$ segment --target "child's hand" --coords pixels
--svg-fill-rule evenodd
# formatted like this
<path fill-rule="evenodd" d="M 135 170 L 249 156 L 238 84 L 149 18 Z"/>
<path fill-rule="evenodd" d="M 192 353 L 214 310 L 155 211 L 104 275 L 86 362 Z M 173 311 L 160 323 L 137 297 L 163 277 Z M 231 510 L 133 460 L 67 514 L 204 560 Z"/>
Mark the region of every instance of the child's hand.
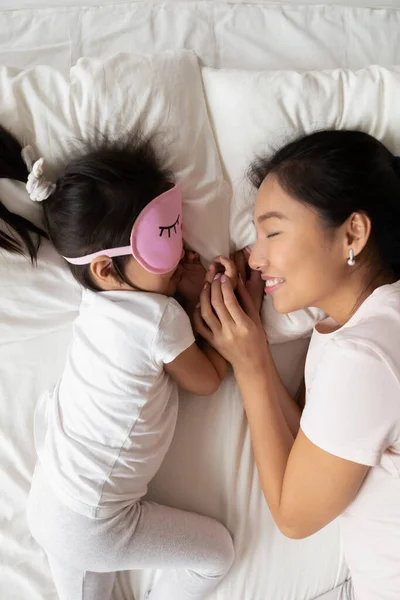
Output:
<path fill-rule="evenodd" d="M 241 277 L 244 282 L 248 280 L 251 270 L 248 263 L 250 252 L 246 249 L 241 250 L 237 251 L 233 254 L 232 258 L 236 266 L 238 273 Z"/>
<path fill-rule="evenodd" d="M 238 278 L 238 270 L 234 261 L 230 259 L 223 256 L 219 256 L 214 259 L 214 263 L 211 264 L 209 268 L 206 276 L 206 280 L 211 283 L 213 279 L 214 279 L 224 274 L 230 279 L 233 289 L 237 288 Z"/>
<path fill-rule="evenodd" d="M 195 307 L 199 300 L 200 294 L 203 288 L 206 274 L 206 271 L 200 261 L 200 257 L 197 253 L 190 251 L 185 251 L 185 255 L 180 264 L 182 268 L 182 273 L 180 282 L 178 283 L 177 290 L 179 294 L 183 297 L 188 308 Z"/>
<path fill-rule="evenodd" d="M 264 282 L 262 281 L 260 272 L 251 269 L 248 263 L 250 252 L 248 248 L 235 252 L 233 258 L 239 274 L 244 282 L 255 307 L 257 312 L 260 313 L 264 296 Z"/>

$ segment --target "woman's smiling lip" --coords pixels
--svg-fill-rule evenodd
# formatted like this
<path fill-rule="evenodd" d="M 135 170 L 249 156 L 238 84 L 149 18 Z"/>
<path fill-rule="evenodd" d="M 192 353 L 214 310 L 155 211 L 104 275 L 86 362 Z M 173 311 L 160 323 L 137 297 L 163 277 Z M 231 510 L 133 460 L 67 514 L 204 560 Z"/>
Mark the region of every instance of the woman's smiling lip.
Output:
<path fill-rule="evenodd" d="M 283 284 L 286 281 L 282 278 L 267 276 L 262 276 L 262 278 L 265 282 L 265 287 L 264 289 L 265 293 L 269 293 L 270 294 Z"/>

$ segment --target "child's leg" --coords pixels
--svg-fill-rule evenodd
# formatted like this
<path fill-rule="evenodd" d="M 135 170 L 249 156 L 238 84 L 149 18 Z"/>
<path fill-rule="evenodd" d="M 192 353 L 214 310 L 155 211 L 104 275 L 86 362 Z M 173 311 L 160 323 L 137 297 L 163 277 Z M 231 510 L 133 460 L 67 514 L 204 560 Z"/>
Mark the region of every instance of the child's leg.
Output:
<path fill-rule="evenodd" d="M 83 570 L 77 566 L 72 567 L 68 556 L 62 561 L 49 553 L 48 557 L 54 581 L 61 600 L 109 600 L 114 582 L 115 571 L 149 568 L 164 569 L 149 596 L 149 600 L 201 600 L 219 584 L 231 566 L 234 556 L 232 540 L 227 530 L 218 522 L 210 518 L 149 502 L 143 502 L 131 511 L 125 511 L 124 519 L 114 520 L 115 527 L 109 527 L 100 535 L 93 535 L 93 531 L 88 530 L 86 540 L 82 543 L 81 538 L 85 535 L 84 530 L 76 531 L 76 525 L 72 523 L 67 532 L 77 540 L 75 560 L 81 561 Z"/>
<path fill-rule="evenodd" d="M 126 545 L 126 558 L 124 568 L 129 569 L 151 567 L 164 569 L 161 576 L 155 585 L 149 597 L 150 600 L 199 600 L 205 598 L 208 593 L 216 587 L 231 567 L 234 557 L 232 539 L 226 528 L 214 519 L 149 502 L 143 502 L 136 528 L 130 543 Z"/>
<path fill-rule="evenodd" d="M 151 600 L 201 600 L 219 583 L 231 566 L 234 555 L 231 537 L 225 527 L 213 519 L 149 502 L 137 503 L 108 519 L 92 519 L 81 515 L 69 509 L 55 496 L 44 477 L 38 472 L 34 478 L 28 505 L 28 519 L 32 534 L 48 555 L 54 578 L 61 600 L 108 600 L 115 572 L 121 570 L 131 570 L 149 568 L 166 569 L 152 591 Z"/>
<path fill-rule="evenodd" d="M 53 557 L 48 556 L 49 565 L 58 594 L 59 600 L 109 600 L 111 599 L 115 578 L 115 572 L 105 573 L 95 573 L 67 567 L 65 563 L 58 560 Z"/>

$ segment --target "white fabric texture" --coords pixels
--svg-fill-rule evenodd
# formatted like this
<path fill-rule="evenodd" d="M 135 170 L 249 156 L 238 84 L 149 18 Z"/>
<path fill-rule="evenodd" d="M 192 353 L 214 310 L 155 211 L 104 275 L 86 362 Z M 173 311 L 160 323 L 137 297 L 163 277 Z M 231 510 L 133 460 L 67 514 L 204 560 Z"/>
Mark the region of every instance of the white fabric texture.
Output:
<path fill-rule="evenodd" d="M 340 518 L 345 554 L 350 568 L 356 598 L 362 600 L 394 600 L 400 597 L 400 364 L 398 346 L 400 331 L 400 282 L 376 289 L 346 324 L 332 333 L 314 332 L 308 353 L 305 373 L 306 391 L 306 404 L 301 421 L 301 427 L 308 438 L 324 450 L 341 458 L 371 467 L 357 496 Z"/>
<path fill-rule="evenodd" d="M 400 67 L 386 67 L 373 66 L 355 71 L 340 69 L 302 73 L 295 71 L 252 71 L 203 68 L 203 79 L 207 101 L 214 130 L 227 178 L 234 187 L 235 195 L 231 209 L 231 238 L 237 247 L 243 247 L 254 239 L 255 233 L 251 212 L 255 194 L 245 176 L 247 170 L 254 157 L 268 155 L 295 137 L 323 128 L 360 129 L 380 139 L 395 153 L 400 153 L 400 140 L 396 134 L 400 129 L 400 120 L 396 99 L 400 91 Z"/>
<path fill-rule="evenodd" d="M 162 566 L 164 571 L 151 588 L 149 600 L 201 600 L 218 585 L 232 565 L 234 554 L 231 536 L 221 524 L 211 518 L 148 502 L 136 502 L 111 518 L 97 520 L 84 517 L 66 507 L 54 494 L 41 467 L 37 466 L 34 476 L 32 488 L 28 502 L 28 520 L 33 536 L 46 550 L 60 600 L 110 600 L 116 571 Z"/>
<path fill-rule="evenodd" d="M 42 469 L 54 491 L 67 506 L 81 514 L 93 518 L 110 517 L 144 496 L 149 482 L 157 472 L 171 443 L 176 423 L 178 407 L 178 386 L 164 370 L 164 364 L 172 361 L 195 342 L 189 318 L 181 306 L 172 298 L 158 294 L 118 291 L 97 293 L 85 290 L 79 315 L 73 326 L 73 336 L 62 375 L 56 385 L 40 399 L 35 415 L 35 445 Z"/>
<path fill-rule="evenodd" d="M 316 600 L 355 600 L 354 595 L 354 590 L 351 579 L 350 580 L 346 580 L 343 584 L 318 597 Z"/>
<path fill-rule="evenodd" d="M 66 74 L 81 56 L 105 58 L 116 52 L 152 53 L 170 49 L 188 48 L 194 50 L 204 65 L 217 68 L 235 68 L 251 70 L 278 69 L 330 69 L 339 67 L 357 69 L 371 64 L 390 65 L 400 63 L 400 10 L 387 10 L 396 3 L 400 9 L 400 0 L 340 0 L 345 6 L 334 6 L 340 2 L 322 2 L 314 0 L 315 6 L 293 0 L 289 3 L 255 1 L 247 2 L 166 0 L 110 2 L 75 0 L 59 3 L 54 0 L 42 0 L 42 8 L 36 9 L 36 0 L 20 0 L 26 10 L 16 10 L 15 0 L 2 0 L 1 7 L 6 2 L 5 10 L 0 12 L 0 63 L 22 68 L 43 64 L 55 67 Z M 363 4 L 368 6 L 363 8 L 350 5 Z"/>
<path fill-rule="evenodd" d="M 44 64 L 62 72 L 50 86 L 46 68 L 22 74 L 15 70 L 2 70 L 0 123 L 13 128 L 22 141 L 37 143 L 38 155 L 44 154 L 48 167 L 62 165 L 70 151 L 63 142 L 81 137 L 81 122 L 97 128 L 103 96 L 92 76 L 81 77 L 99 108 L 86 115 L 83 109 L 72 113 L 73 130 L 65 121 L 65 82 L 71 66 L 82 56 L 105 59 L 115 52 L 153 53 L 169 49 L 192 48 L 205 66 L 224 68 L 261 69 L 329 69 L 340 67 L 356 69 L 375 63 L 388 66 L 400 63 L 400 11 L 365 9 L 331 6 L 279 5 L 275 2 L 114 2 L 66 0 L 61 4 L 50 0 L 9 0 L 0 11 L 0 62 L 19 69 Z M 299 542 L 288 540 L 277 532 L 262 496 L 255 468 L 241 398 L 230 376 L 213 399 L 201 399 L 183 394 L 175 437 L 166 458 L 150 489 L 150 496 L 160 502 L 208 514 L 227 524 L 234 534 L 237 559 L 230 573 L 210 598 L 216 600 L 310 600 L 342 582 L 347 576 L 335 523 L 310 539 Z M 57 600 L 45 557 L 28 534 L 25 515 L 26 500 L 35 460 L 32 430 L 33 411 L 38 396 L 56 380 L 62 369 L 80 299 L 80 291 L 48 242 L 44 244 L 35 270 L 25 258 L 3 254 L 0 259 L 1 312 L 0 359 L 1 486 L 0 509 L 2 524 L 0 531 L 0 596 L 6 600 Z M 171 63 L 158 71 L 165 74 L 170 92 L 180 102 L 170 121 L 182 138 L 174 149 L 182 161 L 196 165 L 194 172 L 190 169 L 190 187 L 204 176 L 199 157 L 215 157 L 215 145 L 193 144 L 192 124 L 206 115 L 199 100 L 203 96 L 187 71 L 182 78 L 173 76 Z M 276 362 L 289 391 L 295 392 L 301 380 L 307 339 L 273 346 Z M 117 574 L 113 599 L 122 600 L 142 600 L 154 576 L 154 570 Z M 11 207 L 36 220 L 38 208 L 28 201 L 22 186 L 0 181 L 0 195 Z M 120 122 L 122 132 L 131 120 L 131 99 L 140 96 L 146 85 L 133 73 L 124 82 L 128 105 Z M 255 108 L 251 103 L 239 106 L 234 118 L 243 123 Z M 189 127 L 181 102 L 185 96 L 192 109 Z M 373 113 L 384 112 L 379 99 L 376 109 L 371 101 L 366 108 Z M 192 228 L 204 240 L 208 231 L 199 231 L 195 220 Z M 163 93 L 165 82 L 161 74 L 157 94 Z M 115 71 L 107 80 L 118 81 L 121 73 Z M 233 148 L 239 158 L 244 154 L 242 146 Z M 359 3 L 381 6 L 380 0 Z M 219 167 L 209 179 L 218 179 Z M 154 93 L 149 93 L 147 102 L 153 103 Z M 229 98 L 221 96 L 228 110 Z M 217 252 L 224 252 L 224 242 Z"/>
<path fill-rule="evenodd" d="M 399 0 L 326 0 L 325 5 L 340 5 L 360 7 L 385 7 L 387 8 L 399 6 Z M 54 8 L 54 0 L 3 0 L 2 5 L 3 10 L 34 8 L 46 8 L 44 7 Z M 109 5 L 116 6 L 119 4 L 126 4 L 126 0 L 63 0 L 63 7 L 92 6 L 105 6 Z M 296 4 L 297 0 L 248 0 L 248 4 L 272 6 L 275 7 L 279 5 L 287 6 L 291 4 Z M 309 5 L 319 5 L 321 0 L 302 0 L 301 4 L 304 6 Z M 242 0 L 219 0 L 214 3 L 222 4 L 226 3 L 233 4 L 241 4 Z M 175 3 L 179 4 L 183 0 L 154 0 L 160 2 L 173 4 Z M 198 0 L 185 0 L 186 3 L 198 4 Z"/>

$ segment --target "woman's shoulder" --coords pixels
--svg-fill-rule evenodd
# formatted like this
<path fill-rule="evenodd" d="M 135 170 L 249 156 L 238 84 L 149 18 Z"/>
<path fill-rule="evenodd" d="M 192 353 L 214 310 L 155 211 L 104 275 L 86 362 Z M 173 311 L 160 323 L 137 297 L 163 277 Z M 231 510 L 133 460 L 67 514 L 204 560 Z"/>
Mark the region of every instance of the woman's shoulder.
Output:
<path fill-rule="evenodd" d="M 306 366 L 306 379 L 307 399 L 326 397 L 337 404 L 339 396 L 344 407 L 355 404 L 361 413 L 376 407 L 392 416 L 397 428 L 400 424 L 400 311 L 376 310 L 374 314 L 370 313 L 349 327 L 343 327 L 331 334 L 314 336 L 311 344 Z"/>
<path fill-rule="evenodd" d="M 400 293 L 394 288 L 380 291 L 364 303 L 361 310 L 343 327 L 327 334 L 314 333 L 306 365 L 306 406 L 302 419 L 302 428 L 312 441 L 327 451 L 352 461 L 372 466 L 380 464 L 382 452 L 392 445 L 398 447 L 400 436 L 400 319 Z"/>
<path fill-rule="evenodd" d="M 356 345 L 373 350 L 377 353 L 394 357 L 397 356 L 400 366 L 400 281 L 393 284 L 387 285 L 377 289 L 365 302 L 353 319 L 345 326 L 334 333 L 332 339 L 343 348 L 347 345 Z"/>
<path fill-rule="evenodd" d="M 378 355 L 397 363 L 400 370 L 400 282 L 375 289 L 349 321 L 343 327 L 335 327 L 333 321 L 329 319 L 318 324 L 318 328 L 314 332 L 311 348 L 319 354 L 330 359 L 334 355 L 339 358 L 351 354 L 353 362 L 356 357 L 365 354 Z"/>

